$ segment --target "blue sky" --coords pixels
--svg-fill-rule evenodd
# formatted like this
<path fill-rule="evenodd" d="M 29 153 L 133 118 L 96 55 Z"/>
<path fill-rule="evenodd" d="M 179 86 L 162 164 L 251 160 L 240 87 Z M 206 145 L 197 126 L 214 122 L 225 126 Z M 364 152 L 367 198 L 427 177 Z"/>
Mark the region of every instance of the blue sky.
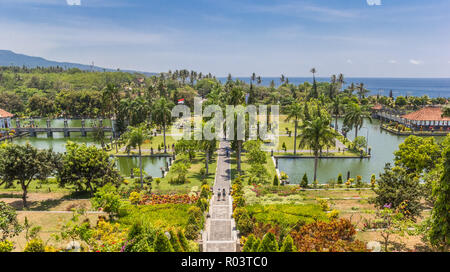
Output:
<path fill-rule="evenodd" d="M 0 0 L 0 49 L 8 49 L 20 53 L 44 57 L 52 60 L 77 62 L 112 68 L 131 69 L 152 72 L 158 72 L 185 68 L 221 76 L 228 75 L 247 76 L 254 72 L 263 76 L 309 76 L 309 68 L 316 67 L 319 76 L 327 77 L 333 74 L 342 73 L 348 77 L 450 77 L 450 1 L 444 0 L 205 0 Z M 378 3 L 382 5 L 369 5 L 368 2 Z"/>

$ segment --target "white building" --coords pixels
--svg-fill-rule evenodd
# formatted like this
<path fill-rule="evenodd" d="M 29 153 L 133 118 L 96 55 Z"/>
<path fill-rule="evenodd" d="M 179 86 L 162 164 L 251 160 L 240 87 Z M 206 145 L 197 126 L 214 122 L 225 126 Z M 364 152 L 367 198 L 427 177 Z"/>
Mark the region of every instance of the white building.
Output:
<path fill-rule="evenodd" d="M 0 130 L 7 128 L 9 129 L 12 128 L 11 119 L 14 115 L 0 108 Z"/>

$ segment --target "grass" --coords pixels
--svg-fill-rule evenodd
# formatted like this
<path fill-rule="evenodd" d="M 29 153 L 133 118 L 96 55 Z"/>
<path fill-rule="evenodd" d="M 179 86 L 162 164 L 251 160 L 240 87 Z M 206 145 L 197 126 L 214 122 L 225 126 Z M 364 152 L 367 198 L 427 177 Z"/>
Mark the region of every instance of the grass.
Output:
<path fill-rule="evenodd" d="M 257 204 L 253 205 L 250 205 L 246 207 L 249 213 L 254 217 L 257 222 L 273 224 L 279 224 L 284 225 L 293 226 L 299 223 L 311 223 L 318 219 L 319 220 L 326 221 L 328 220 L 326 215 L 318 205 L 310 204 L 299 204 L 295 205 L 291 204 L 272 204 L 266 205 Z"/>
<path fill-rule="evenodd" d="M 187 204 L 162 204 L 158 205 L 152 205 L 132 206 L 128 208 L 128 214 L 125 216 L 119 219 L 119 223 L 126 225 L 131 225 L 135 222 L 140 220 L 140 221 L 148 223 L 157 228 L 180 227 L 184 228 L 187 224 L 188 214 L 188 209 L 193 205 Z"/>
<path fill-rule="evenodd" d="M 28 188 L 28 192 L 33 192 L 46 193 L 53 192 L 66 193 L 71 192 L 71 188 L 67 187 L 60 187 L 57 182 L 55 178 L 50 178 L 46 180 L 48 181 L 32 180 Z M 20 185 L 16 182 L 14 182 L 12 186 L 7 188 L 4 186 L 0 187 L 0 195 L 1 193 L 10 192 L 22 192 L 22 189 Z"/>
<path fill-rule="evenodd" d="M 267 169 L 268 173 L 268 182 L 272 181 L 273 177 L 275 176 L 276 172 L 275 166 L 272 159 L 270 155 L 270 153 L 266 153 L 266 161 L 265 168 Z M 243 173 L 243 175 L 248 174 L 248 171 L 251 167 L 249 162 L 245 153 L 241 153 L 241 169 Z M 230 158 L 231 162 L 231 178 L 234 179 L 237 175 L 237 167 L 236 154 L 232 153 Z"/>
<path fill-rule="evenodd" d="M 200 173 L 200 169 L 205 166 L 205 155 L 202 153 L 197 153 L 195 158 L 190 162 L 190 167 L 188 171 L 187 178 L 189 181 L 189 183 L 178 185 L 173 185 L 169 183 L 169 180 L 176 177 L 171 168 L 165 177 L 161 179 L 159 186 L 155 184 L 153 188 L 155 192 L 160 193 L 189 193 L 193 189 L 200 190 L 201 185 L 202 181 Z M 209 185 L 213 184 L 215 178 L 215 174 L 217 163 L 217 156 L 215 153 L 209 164 L 209 174 L 206 179 Z M 173 163 L 180 163 L 179 158 Z"/>

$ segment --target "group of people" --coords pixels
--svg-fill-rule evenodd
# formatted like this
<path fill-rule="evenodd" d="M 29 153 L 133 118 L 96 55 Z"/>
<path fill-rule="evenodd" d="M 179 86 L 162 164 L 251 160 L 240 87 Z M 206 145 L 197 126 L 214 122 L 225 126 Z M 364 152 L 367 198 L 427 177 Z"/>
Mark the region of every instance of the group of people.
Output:
<path fill-rule="evenodd" d="M 221 196 L 222 196 L 222 200 L 225 201 L 226 199 L 225 200 L 226 196 L 226 191 L 224 187 L 221 191 L 220 187 L 218 190 L 217 197 L 218 195 L 218 199 L 216 200 L 220 201 L 221 200 Z"/>

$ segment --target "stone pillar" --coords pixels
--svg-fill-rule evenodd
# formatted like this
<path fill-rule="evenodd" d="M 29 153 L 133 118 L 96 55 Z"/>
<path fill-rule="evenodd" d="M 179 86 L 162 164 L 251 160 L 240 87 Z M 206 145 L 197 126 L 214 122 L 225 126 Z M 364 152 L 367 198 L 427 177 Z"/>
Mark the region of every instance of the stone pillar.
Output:
<path fill-rule="evenodd" d="M 46 120 L 47 130 L 47 137 L 52 137 L 53 135 L 53 133 L 51 129 L 51 120 L 49 119 Z"/>
<path fill-rule="evenodd" d="M 87 135 L 87 133 L 85 127 L 85 119 L 83 119 L 81 120 L 82 132 L 81 130 L 82 137 L 86 137 Z"/>
<path fill-rule="evenodd" d="M 68 129 L 68 120 L 66 119 L 64 119 L 64 137 L 70 137 L 70 133 Z"/>

